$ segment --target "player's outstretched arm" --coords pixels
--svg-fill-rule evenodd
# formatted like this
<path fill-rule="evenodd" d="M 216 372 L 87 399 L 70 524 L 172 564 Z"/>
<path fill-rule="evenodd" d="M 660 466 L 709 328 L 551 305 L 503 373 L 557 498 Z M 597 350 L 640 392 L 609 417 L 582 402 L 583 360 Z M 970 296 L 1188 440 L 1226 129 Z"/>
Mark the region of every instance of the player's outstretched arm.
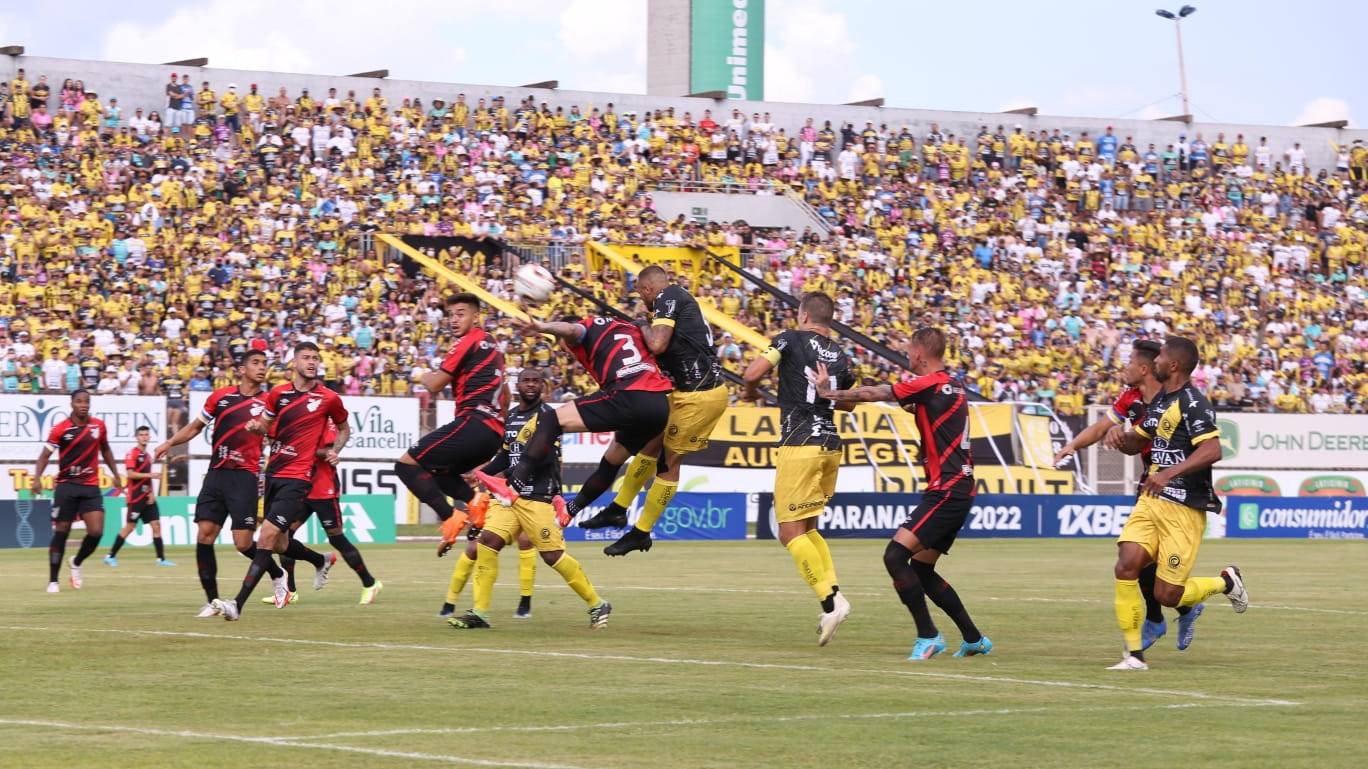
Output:
<path fill-rule="evenodd" d="M 1065 445 L 1053 458 L 1053 464 L 1057 466 L 1081 449 L 1086 448 L 1102 440 L 1107 434 L 1110 429 L 1116 426 L 1112 419 L 1104 417 L 1090 425 L 1082 431 Z"/>
<path fill-rule="evenodd" d="M 545 321 L 529 320 L 521 325 L 521 332 L 525 335 L 532 335 L 540 333 L 549 334 L 559 339 L 567 341 L 573 344 L 578 342 L 584 337 L 585 331 L 584 326 L 578 324 L 555 321 Z"/>
<path fill-rule="evenodd" d="M 893 402 L 897 400 L 891 385 L 866 386 L 845 390 L 834 389 L 833 381 L 825 364 L 818 363 L 814 371 L 809 372 L 808 377 L 818 396 L 839 403 L 880 402 Z"/>
<path fill-rule="evenodd" d="M 197 416 L 178 431 L 169 439 L 155 448 L 153 452 L 154 461 L 163 459 L 169 450 L 173 447 L 187 443 L 201 433 L 207 425 Z"/>

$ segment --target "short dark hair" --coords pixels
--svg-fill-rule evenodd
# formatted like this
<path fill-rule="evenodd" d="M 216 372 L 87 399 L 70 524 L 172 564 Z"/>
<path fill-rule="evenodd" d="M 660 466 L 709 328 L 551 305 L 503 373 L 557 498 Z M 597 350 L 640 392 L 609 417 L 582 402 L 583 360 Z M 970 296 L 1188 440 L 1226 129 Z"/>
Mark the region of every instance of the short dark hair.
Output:
<path fill-rule="evenodd" d="M 519 383 L 521 379 L 530 375 L 544 380 L 546 378 L 543 370 L 538 365 L 526 365 L 519 373 Z"/>
<path fill-rule="evenodd" d="M 917 329 L 911 336 L 912 343 L 923 349 L 932 357 L 939 358 L 944 356 L 946 345 L 946 337 L 943 331 L 934 327 L 925 326 Z"/>
<path fill-rule="evenodd" d="M 1152 366 L 1159 353 L 1162 351 L 1162 346 L 1159 342 L 1151 340 L 1138 340 L 1133 343 L 1133 353 L 1146 361 Z"/>
<path fill-rule="evenodd" d="M 247 363 L 248 359 L 254 356 L 261 356 L 264 360 L 267 356 L 265 350 L 250 349 L 249 350 L 237 356 L 235 363 L 239 367 Z M 300 343 L 304 345 L 309 343 Z"/>
<path fill-rule="evenodd" d="M 832 299 L 828 294 L 821 292 L 809 292 L 804 295 L 800 302 L 799 309 L 807 313 L 811 322 L 823 325 L 829 325 L 833 319 L 835 306 Z"/>
<path fill-rule="evenodd" d="M 466 304 L 478 311 L 482 308 L 482 303 L 478 296 L 469 292 L 461 292 L 448 297 L 445 301 L 445 306 L 450 307 L 457 304 Z"/>
<path fill-rule="evenodd" d="M 1199 361 L 1199 354 L 1196 344 L 1190 339 L 1177 336 L 1169 336 L 1164 343 L 1164 349 L 1171 358 L 1178 362 L 1180 369 L 1186 374 L 1190 374 L 1196 367 Z"/>
<path fill-rule="evenodd" d="M 638 280 L 668 280 L 668 274 L 666 270 L 658 265 L 647 265 L 637 275 Z"/>
<path fill-rule="evenodd" d="M 147 425 L 142 425 L 136 428 L 135 433 L 150 432 L 151 428 Z"/>
<path fill-rule="evenodd" d="M 315 343 L 308 340 L 297 342 L 292 351 L 296 354 L 302 351 L 309 350 L 321 354 L 321 348 Z"/>
<path fill-rule="evenodd" d="M 87 397 L 87 398 L 91 397 L 90 391 L 84 388 L 79 388 L 72 391 L 71 395 L 71 399 L 74 401 L 77 397 L 83 395 Z"/>

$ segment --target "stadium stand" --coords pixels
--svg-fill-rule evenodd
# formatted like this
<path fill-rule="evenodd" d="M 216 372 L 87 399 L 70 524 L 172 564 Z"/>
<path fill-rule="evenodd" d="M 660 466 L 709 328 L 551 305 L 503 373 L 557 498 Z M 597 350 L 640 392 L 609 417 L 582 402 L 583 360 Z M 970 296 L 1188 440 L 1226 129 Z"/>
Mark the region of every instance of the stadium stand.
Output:
<path fill-rule="evenodd" d="M 837 297 L 839 320 L 896 349 L 914 326 L 931 321 L 955 329 L 951 357 L 985 399 L 1040 400 L 1067 416 L 1115 396 L 1117 367 L 1133 338 L 1181 331 L 1199 338 L 1207 361 L 1194 378 L 1221 408 L 1305 412 L 1361 412 L 1368 397 L 1368 264 L 1368 150 L 1360 139 L 1332 148 L 1333 167 L 1314 167 L 1300 143 L 1275 148 L 1253 136 L 1210 135 L 1174 122 L 1169 143 L 1140 144 L 1111 130 L 1028 129 L 1004 121 L 958 137 L 931 124 L 856 125 L 823 119 L 820 105 L 804 126 L 782 127 L 759 113 L 623 110 L 547 100 L 422 100 L 376 88 L 367 95 L 175 78 L 162 108 L 128 107 L 98 82 L 50 81 L 19 69 L 0 97 L 0 194 L 4 199 L 0 302 L 0 391 L 61 393 L 83 385 L 101 392 L 184 394 L 225 384 L 232 352 L 258 336 L 279 356 L 305 336 L 323 344 L 329 381 L 345 394 L 405 394 L 438 355 L 441 283 L 425 268 L 389 258 L 377 235 L 467 238 L 492 245 L 476 253 L 423 252 L 502 299 L 513 299 L 510 271 L 521 258 L 540 259 L 601 299 L 639 314 L 628 274 L 586 256 L 586 242 L 602 242 L 625 254 L 643 244 L 737 249 L 742 267 L 786 295 L 821 289 Z M 792 196 L 824 223 L 799 231 L 655 216 L 653 189 Z M 717 267 L 691 288 L 734 321 L 770 337 L 786 323 L 791 309 L 772 292 Z M 510 365 L 554 363 L 551 348 L 496 331 L 507 340 Z M 894 365 L 851 342 L 863 378 L 886 378 Z M 561 398 L 591 388 L 583 373 L 568 366 L 551 374 Z M 750 346 L 719 330 L 719 357 L 737 371 Z M 584 301 L 571 297 L 547 312 L 583 311 Z"/>

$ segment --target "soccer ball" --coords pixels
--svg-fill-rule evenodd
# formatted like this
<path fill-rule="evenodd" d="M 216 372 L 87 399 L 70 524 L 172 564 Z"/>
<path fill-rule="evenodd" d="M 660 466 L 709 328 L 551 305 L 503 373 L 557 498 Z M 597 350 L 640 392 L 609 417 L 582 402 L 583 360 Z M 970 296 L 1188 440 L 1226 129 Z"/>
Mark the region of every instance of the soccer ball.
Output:
<path fill-rule="evenodd" d="M 514 278 L 514 287 L 517 294 L 521 297 L 532 302 L 538 303 L 546 301 L 550 296 L 556 284 L 554 277 L 549 271 L 537 264 L 524 264 L 516 270 Z"/>

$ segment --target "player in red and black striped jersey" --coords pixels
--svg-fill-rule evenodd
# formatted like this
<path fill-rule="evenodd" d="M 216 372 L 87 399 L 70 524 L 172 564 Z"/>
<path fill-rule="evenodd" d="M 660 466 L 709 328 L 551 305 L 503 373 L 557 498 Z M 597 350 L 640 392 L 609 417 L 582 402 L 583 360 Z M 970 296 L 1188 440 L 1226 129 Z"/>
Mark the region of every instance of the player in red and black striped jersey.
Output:
<path fill-rule="evenodd" d="M 112 472 L 114 489 L 118 490 L 122 484 L 116 460 L 108 442 L 108 431 L 103 421 L 90 415 L 91 397 L 87 390 L 77 390 L 72 393 L 70 415 L 53 426 L 38 457 L 30 489 L 36 498 L 42 494 L 42 478 L 52 453 L 58 453 L 59 472 L 56 481 L 52 511 L 53 531 L 49 546 L 49 581 L 47 593 L 59 592 L 58 577 L 71 524 L 79 516 L 87 527 L 77 554 L 70 561 L 70 584 L 73 589 L 80 589 L 82 582 L 81 564 L 97 547 L 103 531 L 104 509 L 99 484 L 99 463 L 102 458 Z"/>
<path fill-rule="evenodd" d="M 258 548 L 235 601 L 215 600 L 213 604 L 228 622 L 237 620 L 260 579 L 272 569 L 272 552 L 312 563 L 318 569 L 324 569 L 326 558 L 290 536 L 292 523 L 306 515 L 304 501 L 311 488 L 315 458 L 321 450 L 327 463 L 336 465 L 350 435 L 347 411 L 339 395 L 321 383 L 322 355 L 316 343 L 304 341 L 294 345 L 290 380 L 271 389 L 265 396 L 263 414 L 245 425 L 244 430 L 271 437 L 273 450 L 266 469 L 266 489 L 264 497 L 264 519 L 258 535 Z M 276 608 L 284 608 L 288 602 L 288 587 L 276 581 L 273 587 Z M 323 442 L 328 421 L 337 425 L 336 437 L 329 446 Z"/>
<path fill-rule="evenodd" d="M 199 414 L 153 452 L 154 461 L 163 460 L 172 447 L 188 443 L 211 424 L 211 465 L 203 480 L 195 507 L 197 573 L 207 600 L 197 617 L 208 618 L 221 614 L 212 603 L 219 598 L 217 583 L 217 562 L 214 546 L 224 525 L 230 521 L 234 544 L 243 557 L 255 559 L 257 548 L 254 539 L 258 501 L 258 478 L 262 448 L 262 436 L 245 428 L 265 412 L 264 387 L 267 375 L 267 358 L 263 347 L 253 347 L 235 360 L 239 377 L 238 384 L 217 389 L 210 394 Z M 269 572 L 272 580 L 284 587 L 284 572 L 272 562 Z"/>
<path fill-rule="evenodd" d="M 135 431 L 137 445 L 131 449 L 125 459 L 127 485 L 125 489 L 126 510 L 125 523 L 113 543 L 109 553 L 104 559 L 104 563 L 112 567 L 118 567 L 117 555 L 140 520 L 151 528 L 157 566 L 174 566 L 175 564 L 165 558 L 158 508 L 154 491 L 153 457 L 148 448 L 151 432 L 150 427 L 143 425 Z"/>
<path fill-rule="evenodd" d="M 310 515 L 316 515 L 328 538 L 329 542 L 361 579 L 363 588 L 360 604 L 372 604 L 383 586 L 370 574 L 359 551 L 344 533 L 342 509 L 340 503 L 340 481 L 337 467 L 328 461 L 327 454 L 338 434 L 337 426 L 331 421 L 325 423 L 324 436 L 316 455 L 311 488 L 304 503 L 304 513 L 290 525 L 292 535 L 304 524 Z M 337 553 L 329 553 L 316 575 L 314 587 L 318 591 L 326 585 L 331 568 L 335 562 Z M 282 556 L 281 562 L 289 577 L 289 590 L 292 603 L 295 595 L 293 558 Z M 273 598 L 265 598 L 264 602 L 272 602 Z"/>
<path fill-rule="evenodd" d="M 1130 359 L 1122 370 L 1122 380 L 1126 387 L 1103 418 L 1081 431 L 1054 456 L 1054 465 L 1059 467 L 1078 451 L 1102 440 L 1108 448 L 1117 449 L 1128 425 L 1142 422 L 1150 405 L 1163 387 L 1154 375 L 1155 362 L 1163 346 L 1155 340 L 1138 340 L 1133 344 Z M 1167 633 L 1167 628 L 1161 606 L 1154 594 L 1158 564 L 1150 563 L 1141 570 L 1138 579 L 1146 609 L 1146 618 L 1142 627 L 1142 652 Z M 1201 613 L 1194 607 L 1178 607 L 1179 622 L 1178 649 L 1185 650 L 1193 640 L 1195 630 L 1194 623 Z M 1145 481 L 1150 467 L 1150 448 L 1147 444 L 1141 451 L 1142 466 L 1140 485 Z"/>
<path fill-rule="evenodd" d="M 446 299 L 445 316 L 454 341 L 438 370 L 422 374 L 421 383 L 434 396 L 451 386 L 456 405 L 453 420 L 422 437 L 395 463 L 395 472 L 416 498 L 434 510 L 442 522 L 439 558 L 454 545 L 469 516 L 475 526 L 481 525 L 489 498 L 469 485 L 462 476 L 489 461 L 500 449 L 503 430 L 502 407 L 506 394 L 503 387 L 504 359 L 498 344 L 481 327 L 481 302 L 474 294 L 460 293 Z M 465 505 L 465 511 L 453 509 L 448 497 Z"/>
<path fill-rule="evenodd" d="M 926 486 L 920 503 L 893 536 L 884 553 L 884 563 L 898 595 L 913 616 L 919 634 L 908 659 L 923 660 L 936 656 L 947 648 L 925 604 L 927 596 L 954 621 L 964 638 L 956 657 L 990 653 L 993 644 L 976 627 L 955 590 L 934 568 L 939 557 L 948 551 L 968 515 L 975 492 L 970 441 L 968 406 L 963 381 L 949 374 L 944 363 L 946 340 L 943 330 L 924 326 L 913 333 L 906 348 L 913 377 L 888 385 L 834 391 L 823 365 L 810 377 L 819 396 L 840 403 L 896 401 L 914 413 L 921 440 L 921 459 L 926 475 Z"/>
<path fill-rule="evenodd" d="M 563 432 L 614 432 L 614 441 L 605 452 L 596 470 L 585 480 L 578 494 L 563 511 L 572 518 L 610 487 L 623 464 L 664 431 L 669 419 L 669 394 L 674 387 L 660 370 L 637 325 L 613 318 L 568 316 L 557 322 L 542 322 L 529 319 L 521 328 L 525 335 L 549 334 L 557 338 L 599 385 L 601 390 L 574 400 L 556 409 L 557 420 L 540 420 L 519 462 L 506 472 L 507 481 L 477 472 L 477 476 L 494 495 L 512 500 L 526 487 L 534 468 L 548 457 Z"/>

